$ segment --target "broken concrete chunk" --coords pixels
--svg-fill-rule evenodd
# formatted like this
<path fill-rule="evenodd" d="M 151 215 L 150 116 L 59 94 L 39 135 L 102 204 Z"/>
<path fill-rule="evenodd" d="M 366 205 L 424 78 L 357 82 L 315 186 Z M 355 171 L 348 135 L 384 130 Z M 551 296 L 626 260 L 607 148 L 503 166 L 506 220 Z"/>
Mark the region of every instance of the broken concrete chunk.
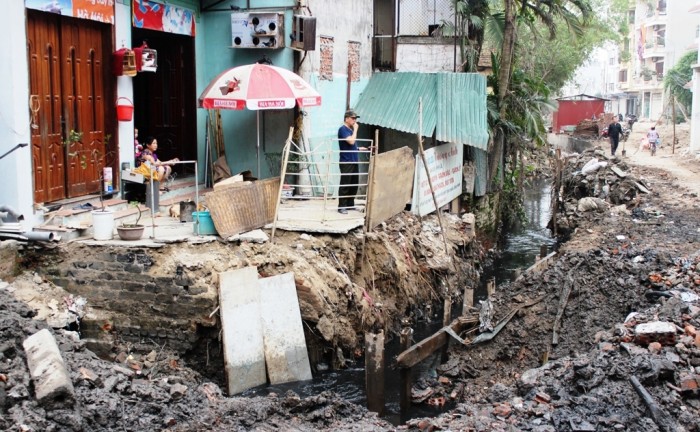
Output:
<path fill-rule="evenodd" d="M 131 377 L 135 375 L 135 372 L 130 369 L 127 368 L 119 365 L 114 365 L 112 368 L 114 371 L 122 374 L 128 376 L 126 377 Z"/>
<path fill-rule="evenodd" d="M 656 321 L 647 323 L 640 324 L 635 327 L 635 338 L 637 343 L 641 345 L 648 345 L 653 342 L 658 342 L 663 345 L 671 345 L 675 344 L 676 334 L 676 328 L 674 324 L 669 322 Z"/>
<path fill-rule="evenodd" d="M 23 344 L 26 354 L 30 375 L 33 382 L 37 401 L 41 404 L 48 404 L 59 403 L 72 405 L 75 398 L 75 391 L 68 372 L 53 335 L 46 328 L 25 339 Z"/>
<path fill-rule="evenodd" d="M 170 391 L 171 398 L 178 399 L 182 397 L 187 393 L 188 387 L 184 385 L 180 384 L 175 384 L 171 386 Z"/>
<path fill-rule="evenodd" d="M 80 373 L 82 378 L 86 381 L 90 382 L 94 386 L 98 387 L 100 386 L 102 382 L 99 376 L 94 372 L 86 368 L 80 366 L 79 371 Z"/>

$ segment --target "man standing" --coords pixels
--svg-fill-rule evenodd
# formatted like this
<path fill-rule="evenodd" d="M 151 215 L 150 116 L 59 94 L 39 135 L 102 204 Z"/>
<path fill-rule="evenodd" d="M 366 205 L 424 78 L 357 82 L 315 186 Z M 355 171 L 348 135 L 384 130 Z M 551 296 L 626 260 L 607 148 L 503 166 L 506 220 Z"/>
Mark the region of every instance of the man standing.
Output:
<path fill-rule="evenodd" d="M 620 136 L 622 133 L 622 128 L 616 116 L 612 122 L 608 127 L 608 135 L 610 140 L 611 146 L 611 153 L 614 157 L 619 143 Z"/>
<path fill-rule="evenodd" d="M 354 110 L 347 110 L 344 116 L 344 123 L 338 130 L 339 147 L 340 151 L 339 164 L 339 169 L 341 174 L 340 185 L 338 192 L 339 199 L 338 212 L 342 214 L 347 214 L 348 209 L 354 209 L 354 203 L 356 193 L 357 194 L 359 178 L 359 169 L 358 165 L 359 159 L 358 151 L 366 151 L 367 147 L 358 147 L 356 143 L 359 124 L 356 119 L 360 118 Z"/>

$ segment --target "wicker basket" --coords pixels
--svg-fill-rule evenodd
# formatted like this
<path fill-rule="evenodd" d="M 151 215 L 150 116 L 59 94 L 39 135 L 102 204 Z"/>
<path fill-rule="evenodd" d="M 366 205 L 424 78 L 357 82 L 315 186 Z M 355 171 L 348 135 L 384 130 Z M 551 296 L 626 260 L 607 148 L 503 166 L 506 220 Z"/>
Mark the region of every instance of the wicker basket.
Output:
<path fill-rule="evenodd" d="M 206 202 L 216 229 L 220 236 L 226 238 L 244 232 L 263 227 L 274 220 L 276 202 L 279 196 L 280 178 L 276 177 L 259 181 L 235 183 L 215 190 L 206 194 Z"/>

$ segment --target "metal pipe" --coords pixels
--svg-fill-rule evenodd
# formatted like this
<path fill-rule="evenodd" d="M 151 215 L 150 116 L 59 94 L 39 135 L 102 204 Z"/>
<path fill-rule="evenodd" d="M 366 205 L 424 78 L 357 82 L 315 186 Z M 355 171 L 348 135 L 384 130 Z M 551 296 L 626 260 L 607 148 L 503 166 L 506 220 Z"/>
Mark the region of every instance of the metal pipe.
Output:
<path fill-rule="evenodd" d="M 0 231 L 0 238 L 20 240 L 21 241 L 55 241 L 55 232 L 23 232 L 21 233 Z"/>

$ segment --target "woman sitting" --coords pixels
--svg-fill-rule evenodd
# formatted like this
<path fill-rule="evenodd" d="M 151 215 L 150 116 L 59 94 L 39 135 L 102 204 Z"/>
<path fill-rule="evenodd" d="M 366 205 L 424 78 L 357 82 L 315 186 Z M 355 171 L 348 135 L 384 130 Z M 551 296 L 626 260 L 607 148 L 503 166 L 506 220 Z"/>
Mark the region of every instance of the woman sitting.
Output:
<path fill-rule="evenodd" d="M 138 165 L 139 165 L 135 172 L 143 174 L 149 179 L 152 171 L 154 181 L 162 182 L 168 179 L 172 172 L 172 164 L 180 160 L 176 158 L 166 161 L 160 161 L 156 153 L 158 146 L 157 140 L 153 137 L 147 137 L 144 143 L 144 147 L 139 156 Z"/>

